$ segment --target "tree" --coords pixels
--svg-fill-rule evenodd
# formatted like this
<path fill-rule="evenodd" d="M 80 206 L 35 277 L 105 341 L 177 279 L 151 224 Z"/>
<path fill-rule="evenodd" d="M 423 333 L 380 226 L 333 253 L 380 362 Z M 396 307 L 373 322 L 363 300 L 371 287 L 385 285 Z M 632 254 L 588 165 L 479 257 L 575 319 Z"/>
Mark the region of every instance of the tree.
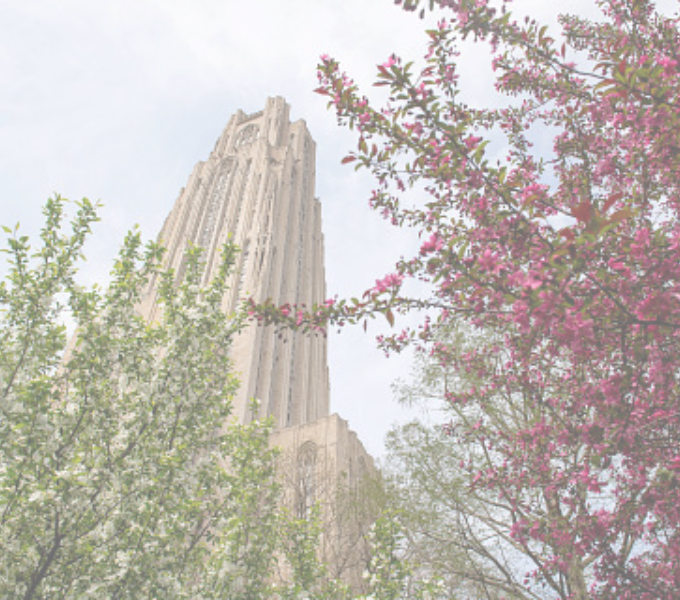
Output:
<path fill-rule="evenodd" d="M 372 547 L 372 553 L 366 574 L 367 583 L 369 588 L 369 595 L 360 597 L 367 600 L 375 598 L 390 600 L 406 599 L 425 600 L 444 598 L 450 599 L 456 597 L 443 592 L 441 582 L 437 578 L 413 577 L 414 566 L 403 555 L 403 546 L 405 536 L 398 512 L 387 509 L 374 523 L 369 536 Z"/>
<path fill-rule="evenodd" d="M 396 226 L 413 228 L 424 238 L 418 255 L 403 259 L 362 298 L 328 303 L 302 316 L 265 305 L 256 310 L 259 318 L 317 328 L 332 322 L 356 322 L 383 312 L 391 323 L 395 312 L 426 311 L 423 326 L 382 339 L 383 348 L 397 351 L 410 342 L 426 348 L 439 363 L 475 374 L 478 383 L 445 395 L 448 402 L 479 418 L 457 424 L 460 436 L 482 430 L 481 449 L 492 458 L 492 468 L 468 472 L 475 486 L 497 494 L 510 509 L 511 538 L 520 544 L 542 543 L 554 551 L 527 575 L 537 585 L 551 586 L 560 597 L 670 598 L 680 589 L 680 416 L 678 401 L 680 314 L 680 211 L 678 143 L 680 63 L 678 21 L 658 14 L 650 0 L 600 0 L 601 21 L 563 15 L 559 37 L 531 19 L 516 23 L 504 2 L 481 0 L 429 0 L 444 12 L 438 26 L 427 32 L 429 43 L 422 68 L 393 55 L 378 68 L 377 85 L 385 86 L 390 100 L 377 109 L 330 57 L 322 57 L 319 92 L 328 95 L 340 122 L 358 131 L 358 149 L 344 160 L 372 171 L 378 183 L 370 204 Z M 470 106 L 461 100 L 457 66 L 460 39 L 488 44 L 501 108 Z M 456 358 L 440 340 L 440 331 L 459 321 L 500 341 Z M 494 420 L 494 400 L 501 394 L 528 409 L 509 430 Z M 401 284 L 406 278 L 420 279 L 430 292 L 410 297 Z M 534 518 L 532 494 L 550 510 L 546 519 Z M 419 0 L 404 0 L 405 9 L 418 9 Z M 592 569 L 592 581 L 583 576 L 585 568 Z"/>
<path fill-rule="evenodd" d="M 32 250 L 27 237 L 9 230 L 9 274 L 0 285 L 0 543 L 3 558 L 0 568 L 0 596 L 8 598 L 268 598 L 287 591 L 288 584 L 271 579 L 275 564 L 293 542 L 285 537 L 289 524 L 279 506 L 281 491 L 275 472 L 276 451 L 269 447 L 270 423 L 230 424 L 231 400 L 238 383 L 230 368 L 229 343 L 244 325 L 243 315 L 226 315 L 220 310 L 226 279 L 237 249 L 227 244 L 219 272 L 207 289 L 199 289 L 202 268 L 199 249 L 188 250 L 186 276 L 179 285 L 161 267 L 162 250 L 155 244 L 143 246 L 138 232 L 129 233 L 116 260 L 108 287 L 84 289 L 76 283 L 77 263 L 98 207 L 83 199 L 68 234 L 63 231 L 64 201 L 57 197 L 46 204 L 41 247 Z M 157 323 L 147 323 L 134 310 L 152 276 L 159 276 L 163 318 Z M 76 327 L 67 351 L 68 321 Z M 299 524 L 296 530 L 302 536 L 310 525 Z"/>
<path fill-rule="evenodd" d="M 387 482 L 389 486 L 391 504 L 399 509 L 405 538 L 401 554 L 403 559 L 416 565 L 411 576 L 418 580 L 434 575 L 438 576 L 449 598 L 535 598 L 541 596 L 527 590 L 523 583 L 528 561 L 504 538 L 510 528 L 502 511 L 491 501 L 486 504 L 478 498 L 485 490 L 469 490 L 467 473 L 457 468 L 462 454 L 440 426 L 429 426 L 419 421 L 414 421 L 389 431 L 387 440 L 388 456 L 386 460 Z"/>
<path fill-rule="evenodd" d="M 524 424 L 540 417 L 540 407 L 518 401 L 517 397 L 498 389 L 483 407 L 446 403 L 447 394 L 455 394 L 481 383 L 476 374 L 456 365 L 452 360 L 443 364 L 425 352 L 419 352 L 411 383 L 401 382 L 396 388 L 400 401 L 426 403 L 439 417 L 435 425 L 414 421 L 391 430 L 385 443 L 388 451 L 384 469 L 391 505 L 399 510 L 406 539 L 404 554 L 409 561 L 419 566 L 413 576 L 422 577 L 438 574 L 451 597 L 518 598 L 529 599 L 568 595 L 567 581 L 552 577 L 547 588 L 527 585 L 526 572 L 540 567 L 557 551 L 551 539 L 515 538 L 513 534 L 513 517 L 517 510 L 493 489 L 477 484 L 476 475 L 496 469 L 501 458 L 486 442 L 489 428 L 503 429 L 508 433 L 522 428 Z M 494 354 L 483 351 L 495 342 L 459 326 L 439 338 L 449 349 L 449 359 L 461 357 L 474 350 L 488 357 Z M 551 507 L 546 501 L 546 489 L 537 483 L 522 490 L 522 506 L 530 507 L 533 520 L 544 523 L 552 520 Z M 593 581 L 592 562 L 583 561 L 578 575 L 585 581 Z M 575 455 L 562 457 L 563 460 L 577 460 L 580 447 L 575 446 Z M 502 347 L 493 360 L 505 363 Z"/>

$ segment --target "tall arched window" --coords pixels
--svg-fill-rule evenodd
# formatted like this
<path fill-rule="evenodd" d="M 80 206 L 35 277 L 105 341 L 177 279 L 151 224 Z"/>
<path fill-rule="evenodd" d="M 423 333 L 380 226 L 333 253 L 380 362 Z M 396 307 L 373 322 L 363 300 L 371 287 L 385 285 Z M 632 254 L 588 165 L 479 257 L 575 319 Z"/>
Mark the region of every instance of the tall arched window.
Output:
<path fill-rule="evenodd" d="M 233 167 L 233 159 L 228 159 L 221 167 L 212 186 L 201 231 L 198 240 L 198 245 L 202 247 L 207 254 L 213 233 L 215 229 L 220 209 L 228 195 L 228 187 Z"/>
<path fill-rule="evenodd" d="M 235 142 L 235 147 L 238 148 L 247 145 L 251 143 L 258 137 L 259 129 L 256 125 L 251 124 L 246 126 L 242 129 L 239 132 Z"/>
<path fill-rule="evenodd" d="M 313 506 L 315 501 L 316 491 L 316 480 L 317 446 L 311 442 L 307 442 L 300 447 L 297 457 L 297 472 L 296 503 L 295 512 L 299 518 L 309 518 Z"/>

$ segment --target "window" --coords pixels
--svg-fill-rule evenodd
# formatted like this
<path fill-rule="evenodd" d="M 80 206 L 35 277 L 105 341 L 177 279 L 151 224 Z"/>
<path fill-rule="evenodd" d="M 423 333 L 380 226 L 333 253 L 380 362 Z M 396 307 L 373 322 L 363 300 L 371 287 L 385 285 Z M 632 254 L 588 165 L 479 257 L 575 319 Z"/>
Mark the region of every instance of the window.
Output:
<path fill-rule="evenodd" d="M 257 139 L 259 130 L 257 126 L 252 124 L 245 126 L 238 134 L 235 143 L 235 148 L 240 148 L 250 144 Z"/>
<path fill-rule="evenodd" d="M 222 205 L 226 202 L 227 196 L 227 188 L 232 168 L 232 162 L 228 161 L 222 167 L 213 184 L 207 204 L 206 212 L 198 241 L 198 245 L 202 247 L 207 252 L 211 243 L 213 233 L 215 229 L 219 211 Z"/>
<path fill-rule="evenodd" d="M 297 468 L 296 503 L 295 512 L 299 518 L 309 518 L 315 501 L 316 489 L 316 476 L 317 448 L 315 444 L 311 442 L 307 442 L 299 448 L 297 459 Z"/>
<path fill-rule="evenodd" d="M 250 241 L 246 239 L 241 254 L 241 266 L 238 281 L 236 295 L 236 300 L 240 299 L 244 289 L 250 265 Z"/>

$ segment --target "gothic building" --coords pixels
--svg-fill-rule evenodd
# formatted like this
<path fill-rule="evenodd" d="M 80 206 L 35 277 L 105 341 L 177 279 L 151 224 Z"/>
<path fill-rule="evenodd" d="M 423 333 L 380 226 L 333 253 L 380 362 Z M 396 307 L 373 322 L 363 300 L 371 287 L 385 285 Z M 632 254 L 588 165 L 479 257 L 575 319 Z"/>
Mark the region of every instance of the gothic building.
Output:
<path fill-rule="evenodd" d="M 158 239 L 167 248 L 166 263 L 181 279 L 185 249 L 190 242 L 205 249 L 206 284 L 218 266 L 220 249 L 229 236 L 242 250 L 223 302 L 224 311 L 232 311 L 242 299 L 252 296 L 259 302 L 269 298 L 276 304 L 320 304 L 326 297 L 321 205 L 315 194 L 315 145 L 303 121 L 289 122 L 290 107 L 279 97 L 268 99 L 264 110 L 250 115 L 239 111 L 231 118 L 207 160 L 196 165 L 163 226 Z M 271 442 L 283 449 L 281 469 L 286 491 L 286 502 L 302 517 L 318 499 L 324 506 L 325 535 L 323 553 L 337 575 L 353 581 L 358 575 L 364 525 L 339 516 L 338 490 L 351 491 L 365 474 L 374 470 L 372 459 L 344 420 L 330 412 L 326 338 L 287 331 L 277 336 L 272 328 L 252 326 L 240 335 L 232 350 L 235 367 L 240 373 L 241 387 L 234 404 L 234 416 L 243 422 L 251 418 L 250 398 L 258 398 L 261 416 L 272 416 L 277 426 Z M 147 319 L 154 320 L 158 310 L 153 286 L 140 307 Z"/>

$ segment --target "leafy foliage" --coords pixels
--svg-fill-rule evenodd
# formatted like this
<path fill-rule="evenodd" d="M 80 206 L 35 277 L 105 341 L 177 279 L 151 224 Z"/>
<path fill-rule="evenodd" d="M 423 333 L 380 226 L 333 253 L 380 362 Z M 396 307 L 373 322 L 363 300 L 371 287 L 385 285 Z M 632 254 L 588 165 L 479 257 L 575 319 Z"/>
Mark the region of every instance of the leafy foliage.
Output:
<path fill-rule="evenodd" d="M 186 276 L 177 286 L 173 274 L 160 269 L 162 250 L 154 243 L 144 247 L 137 231 L 128 235 L 116 260 L 107 289 L 84 289 L 76 284 L 77 262 L 98 208 L 83 199 L 68 234 L 63 232 L 64 202 L 59 197 L 47 202 L 41 248 L 32 249 L 27 238 L 9 230 L 9 276 L 0 286 L 0 531 L 3 561 L 0 567 L 0 596 L 10 598 L 267 598 L 286 591 L 288 583 L 272 581 L 274 566 L 291 543 L 286 537 L 288 522 L 280 506 L 280 486 L 275 475 L 276 451 L 269 448 L 270 423 L 230 424 L 231 399 L 238 383 L 230 368 L 229 345 L 243 326 L 243 315 L 225 315 L 221 309 L 226 279 L 237 249 L 226 245 L 220 270 L 207 289 L 199 288 L 203 268 L 199 249 L 188 250 Z M 135 310 L 152 277 L 158 278 L 162 309 L 161 322 L 147 323 Z M 67 343 L 67 321 L 75 324 L 75 336 Z M 299 535 L 308 536 L 306 524 L 296 524 Z"/>
<path fill-rule="evenodd" d="M 440 582 L 435 578 L 413 577 L 413 565 L 403 557 L 403 547 L 405 537 L 399 514 L 392 510 L 386 510 L 376 521 L 370 532 L 370 536 L 373 552 L 366 576 L 369 586 L 369 595 L 365 598 L 369 599 L 378 598 L 388 600 L 395 600 L 406 598 L 417 600 L 425 600 L 437 598 L 456 598 L 442 593 Z"/>

